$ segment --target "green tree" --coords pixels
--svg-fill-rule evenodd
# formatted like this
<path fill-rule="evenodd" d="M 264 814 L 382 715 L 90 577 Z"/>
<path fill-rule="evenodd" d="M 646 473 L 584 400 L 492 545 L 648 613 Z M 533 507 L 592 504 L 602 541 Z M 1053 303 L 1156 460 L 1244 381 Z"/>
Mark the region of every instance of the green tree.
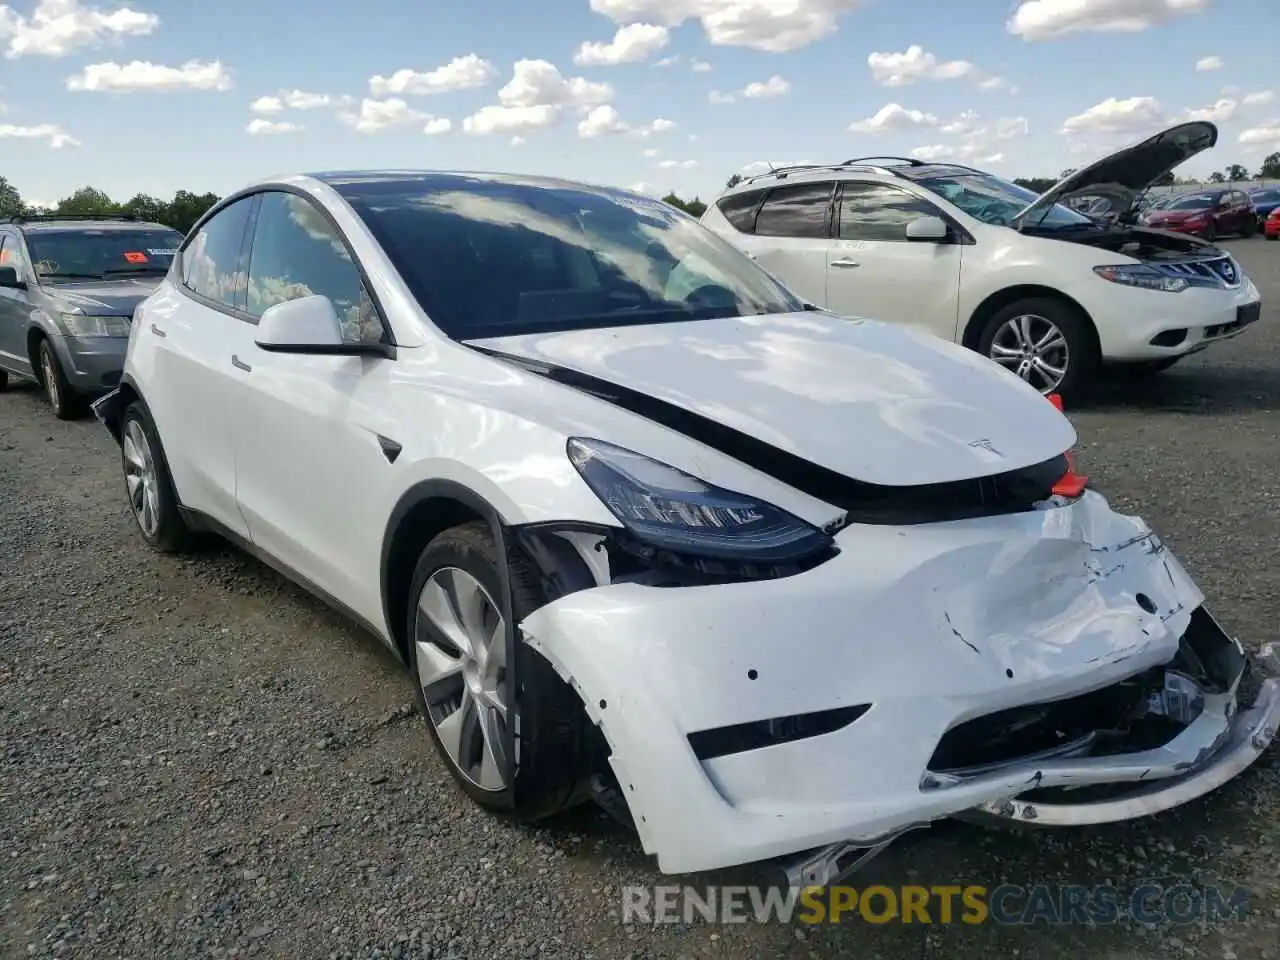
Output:
<path fill-rule="evenodd" d="M 0 176 L 0 217 L 14 216 L 23 212 L 24 204 L 18 191 L 6 178 Z"/>
<path fill-rule="evenodd" d="M 1263 161 L 1261 166 L 1257 172 L 1257 179 L 1280 179 L 1280 151 L 1276 151 L 1268 155 Z"/>
<path fill-rule="evenodd" d="M 167 206 L 159 221 L 184 234 L 188 232 L 199 218 L 220 199 L 216 194 L 210 193 L 199 195 L 183 190 L 178 190 L 173 199 Z"/>
<path fill-rule="evenodd" d="M 95 216 L 112 215 L 118 213 L 118 207 L 105 192 L 89 186 L 85 186 L 77 190 L 70 196 L 60 201 L 55 212 L 62 215 Z"/>
<path fill-rule="evenodd" d="M 1216 184 L 1224 183 L 1226 180 L 1224 173 L 1220 171 L 1213 171 L 1208 178 L 1208 182 Z"/>
<path fill-rule="evenodd" d="M 1231 182 L 1242 181 L 1247 181 L 1249 177 L 1248 171 L 1244 166 L 1238 163 L 1233 163 L 1227 167 L 1225 171 L 1226 179 Z"/>
<path fill-rule="evenodd" d="M 1014 178 L 1013 182 L 1018 185 L 1038 195 L 1042 194 L 1052 187 L 1057 182 L 1052 178 Z"/>
<path fill-rule="evenodd" d="M 148 195 L 139 193 L 120 206 L 120 212 L 132 216 L 141 221 L 154 222 L 162 222 L 167 206 L 164 201 Z"/>
<path fill-rule="evenodd" d="M 728 179 L 726 183 L 726 189 L 731 189 L 740 183 L 743 179 L 742 175 L 738 173 L 733 173 Z"/>
<path fill-rule="evenodd" d="M 1155 181 L 1154 186 L 1172 186 L 1175 182 L 1175 176 L 1172 170 L 1170 171 Z"/>

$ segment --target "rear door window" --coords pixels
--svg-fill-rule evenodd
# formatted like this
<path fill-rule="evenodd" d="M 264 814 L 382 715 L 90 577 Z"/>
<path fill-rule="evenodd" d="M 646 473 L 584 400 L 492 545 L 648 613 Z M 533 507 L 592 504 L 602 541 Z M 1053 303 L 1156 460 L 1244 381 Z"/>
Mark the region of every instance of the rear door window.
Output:
<path fill-rule="evenodd" d="M 769 193 L 756 219 L 755 235 L 788 238 L 826 238 L 830 236 L 830 214 L 834 182 L 819 182 L 794 185 L 776 188 Z"/>
<path fill-rule="evenodd" d="M 721 212 L 733 227 L 740 232 L 749 234 L 755 231 L 756 217 L 761 200 L 767 191 L 762 189 L 744 192 L 723 198 L 717 204 Z"/>

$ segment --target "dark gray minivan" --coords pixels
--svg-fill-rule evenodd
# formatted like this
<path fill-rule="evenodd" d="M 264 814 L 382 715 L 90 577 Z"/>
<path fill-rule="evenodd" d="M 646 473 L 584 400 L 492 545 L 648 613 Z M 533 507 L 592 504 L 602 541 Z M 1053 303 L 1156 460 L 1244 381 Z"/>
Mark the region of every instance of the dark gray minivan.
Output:
<path fill-rule="evenodd" d="M 12 375 L 32 379 L 43 387 L 56 416 L 68 420 L 85 413 L 87 401 L 112 389 L 120 379 L 134 308 L 150 294 L 168 270 L 184 235 L 166 226 L 122 217 L 89 218 L 60 215 L 32 215 L 0 219 L 0 390 Z"/>

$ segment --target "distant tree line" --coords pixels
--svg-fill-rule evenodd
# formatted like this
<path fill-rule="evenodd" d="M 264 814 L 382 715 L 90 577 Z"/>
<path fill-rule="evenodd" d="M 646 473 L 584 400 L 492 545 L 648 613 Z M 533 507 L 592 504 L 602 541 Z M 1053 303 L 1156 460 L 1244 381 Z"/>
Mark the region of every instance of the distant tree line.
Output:
<path fill-rule="evenodd" d="M 125 202 L 116 201 L 103 191 L 90 186 L 80 188 L 51 207 L 40 207 L 26 203 L 16 188 L 4 177 L 0 175 L 0 217 L 42 214 L 72 215 L 90 217 L 109 215 L 133 215 L 137 220 L 165 224 L 185 234 L 204 213 L 221 198 L 213 193 L 197 194 L 183 190 L 177 191 L 170 201 L 140 193 Z"/>

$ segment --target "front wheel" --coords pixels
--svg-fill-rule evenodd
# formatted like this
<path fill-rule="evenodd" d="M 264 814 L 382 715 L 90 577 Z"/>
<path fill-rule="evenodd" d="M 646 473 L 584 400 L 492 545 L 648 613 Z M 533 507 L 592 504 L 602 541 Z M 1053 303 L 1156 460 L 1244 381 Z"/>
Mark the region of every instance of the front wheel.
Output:
<path fill-rule="evenodd" d="M 62 420 L 73 420 L 82 415 L 84 406 L 83 399 L 73 391 L 64 373 L 52 346 L 47 339 L 41 339 L 38 349 L 40 376 L 47 398 L 56 417 Z"/>
<path fill-rule="evenodd" d="M 1250 217 L 1247 221 L 1241 234 L 1242 238 L 1249 239 L 1257 232 L 1258 224 L 1256 218 Z"/>
<path fill-rule="evenodd" d="M 191 535 L 181 514 L 164 453 L 148 409 L 141 401 L 135 401 L 127 407 L 121 420 L 121 450 L 123 471 L 131 510 L 143 539 L 154 549 L 167 553 L 179 552 L 187 546 Z"/>
<path fill-rule="evenodd" d="M 1019 300 L 998 309 L 987 321 L 979 337 L 978 351 L 1017 375 L 1044 394 L 1057 393 L 1066 399 L 1080 395 L 1099 363 L 1096 339 L 1089 320 L 1068 303 L 1050 298 L 1036 297 Z"/>
<path fill-rule="evenodd" d="M 512 609 L 504 603 L 499 551 L 487 524 L 475 521 L 443 532 L 426 545 L 418 561 L 411 585 L 409 618 L 410 662 L 415 677 L 419 706 L 436 748 L 459 786 L 478 805 L 521 822 L 547 817 L 571 804 L 585 772 L 585 714 L 576 694 L 563 682 L 546 661 L 517 638 L 512 652 L 507 647 L 507 624 L 520 622 L 544 602 L 540 585 L 530 565 L 519 557 L 508 558 Z"/>

